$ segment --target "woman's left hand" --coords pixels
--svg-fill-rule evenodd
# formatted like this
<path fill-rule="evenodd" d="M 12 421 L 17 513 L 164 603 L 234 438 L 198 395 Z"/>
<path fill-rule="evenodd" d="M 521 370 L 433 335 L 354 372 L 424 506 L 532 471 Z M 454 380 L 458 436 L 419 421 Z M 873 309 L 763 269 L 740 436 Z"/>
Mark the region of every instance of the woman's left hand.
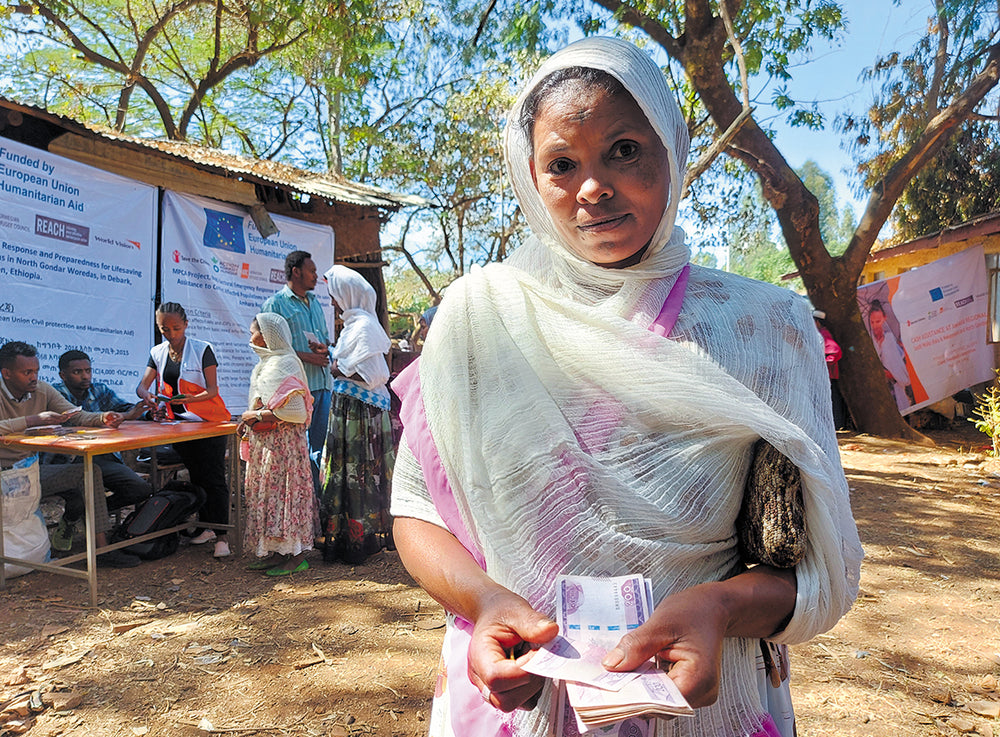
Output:
<path fill-rule="evenodd" d="M 606 669 L 616 671 L 632 671 L 656 655 L 669 666 L 669 675 L 692 707 L 708 706 L 717 700 L 721 666 L 722 645 L 728 623 L 728 613 L 717 597 L 713 596 L 710 584 L 685 590 L 666 597 L 654 610 L 651 616 L 644 624 L 622 637 L 615 649 L 609 652 L 603 660 Z"/>
<path fill-rule="evenodd" d="M 757 566 L 725 581 L 705 583 L 667 596 L 655 609 L 647 622 L 624 636 L 604 660 L 605 668 L 614 671 L 631 671 L 656 655 L 668 665 L 670 676 L 693 708 L 713 704 L 718 697 L 723 639 L 727 637 L 768 638 L 783 627 L 793 612 L 796 598 L 796 577 L 794 569 L 776 569 L 765 566 Z"/>

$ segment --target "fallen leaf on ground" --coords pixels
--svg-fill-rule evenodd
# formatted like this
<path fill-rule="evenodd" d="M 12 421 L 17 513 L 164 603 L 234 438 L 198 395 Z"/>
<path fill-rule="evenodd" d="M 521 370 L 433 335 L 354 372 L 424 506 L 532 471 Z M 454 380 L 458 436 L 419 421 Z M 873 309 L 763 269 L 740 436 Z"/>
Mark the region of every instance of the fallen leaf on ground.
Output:
<path fill-rule="evenodd" d="M 979 715 L 994 718 L 1000 717 L 1000 702 L 992 701 L 975 701 L 965 704 L 971 711 Z"/>
<path fill-rule="evenodd" d="M 13 672 L 11 672 L 5 680 L 5 686 L 11 686 L 22 685 L 27 683 L 31 680 L 27 674 L 26 668 L 22 666 L 18 666 Z"/>
<path fill-rule="evenodd" d="M 43 703 L 51 707 L 55 711 L 60 712 L 74 709 L 82 703 L 82 694 L 74 691 L 62 692 L 57 691 L 55 692 L 48 692 L 42 695 Z"/>
<path fill-rule="evenodd" d="M 952 694 L 950 690 L 946 688 L 940 688 L 934 689 L 928 694 L 931 700 L 940 703 L 946 704 L 952 702 Z"/>
<path fill-rule="evenodd" d="M 112 634 L 120 634 L 131 630 L 149 623 L 150 620 L 145 620 L 141 621 L 137 621 L 114 624 L 112 627 Z"/>
<path fill-rule="evenodd" d="M 46 638 L 69 631 L 69 628 L 65 626 L 53 625 L 44 625 L 41 631 L 41 636 Z"/>
<path fill-rule="evenodd" d="M 994 675 L 987 675 L 980 680 L 972 690 L 977 693 L 982 693 L 995 692 L 998 686 L 997 679 Z"/>
<path fill-rule="evenodd" d="M 974 731 L 976 727 L 975 723 L 971 720 L 959 717 L 948 720 L 948 725 L 961 733 L 966 733 Z"/>
<path fill-rule="evenodd" d="M 9 734 L 14 735 L 27 733 L 26 732 L 32 727 L 33 721 L 26 722 L 21 720 L 12 720 L 2 724 L 3 730 L 3 734 Z"/>
<path fill-rule="evenodd" d="M 81 651 L 60 657 L 45 663 L 41 666 L 43 670 L 57 669 L 68 665 L 76 663 L 83 659 L 90 651 L 88 648 L 87 650 Z"/>

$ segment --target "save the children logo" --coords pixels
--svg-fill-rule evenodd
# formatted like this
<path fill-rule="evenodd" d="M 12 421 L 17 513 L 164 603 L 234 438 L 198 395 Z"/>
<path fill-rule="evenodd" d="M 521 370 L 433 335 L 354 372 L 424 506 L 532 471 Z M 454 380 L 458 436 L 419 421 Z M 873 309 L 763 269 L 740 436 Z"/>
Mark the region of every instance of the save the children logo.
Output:
<path fill-rule="evenodd" d="M 175 249 L 172 254 L 172 256 L 174 263 L 180 263 L 180 251 Z"/>

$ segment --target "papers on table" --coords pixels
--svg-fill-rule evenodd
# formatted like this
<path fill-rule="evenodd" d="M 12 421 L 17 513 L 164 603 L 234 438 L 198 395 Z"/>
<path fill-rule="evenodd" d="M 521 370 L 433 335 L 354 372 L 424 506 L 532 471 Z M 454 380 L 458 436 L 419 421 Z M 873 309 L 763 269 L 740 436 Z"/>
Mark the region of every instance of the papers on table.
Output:
<path fill-rule="evenodd" d="M 645 736 L 654 734 L 652 718 L 692 714 L 692 710 L 669 677 L 650 662 L 637 671 L 625 673 L 611 673 L 603 668 L 601 661 L 606 653 L 616 645 L 621 636 L 645 622 L 653 611 L 650 580 L 633 575 L 613 578 L 562 576 L 557 578 L 557 618 L 562 634 L 541 648 L 524 666 L 526 671 L 564 682 L 559 691 L 558 722 L 574 718 L 581 733 L 597 729 L 600 735 L 627 735 Z"/>

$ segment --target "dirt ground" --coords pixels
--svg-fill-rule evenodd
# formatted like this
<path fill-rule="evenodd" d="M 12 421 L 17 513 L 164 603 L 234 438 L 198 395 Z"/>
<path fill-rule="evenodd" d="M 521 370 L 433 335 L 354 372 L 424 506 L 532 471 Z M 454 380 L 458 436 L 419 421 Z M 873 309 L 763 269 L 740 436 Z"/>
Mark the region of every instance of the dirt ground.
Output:
<path fill-rule="evenodd" d="M 99 607 L 88 607 L 84 582 L 35 572 L 14 580 L 0 594 L 0 705 L 24 691 L 41 690 L 57 700 L 35 716 L 0 721 L 0 737 L 25 728 L 31 737 L 250 735 L 368 735 L 414 737 L 424 734 L 444 618 L 441 609 L 411 581 L 394 553 L 381 553 L 362 566 L 327 565 L 316 558 L 308 571 L 280 580 L 244 570 L 243 560 L 213 560 L 208 549 L 188 546 L 172 557 L 129 570 L 101 570 Z M 1000 735 L 1000 488 L 1000 476 L 982 454 L 984 436 L 962 426 L 931 434 L 938 445 L 927 447 L 842 434 L 840 447 L 866 554 L 858 603 L 833 631 L 793 650 L 793 690 L 800 735 Z"/>

